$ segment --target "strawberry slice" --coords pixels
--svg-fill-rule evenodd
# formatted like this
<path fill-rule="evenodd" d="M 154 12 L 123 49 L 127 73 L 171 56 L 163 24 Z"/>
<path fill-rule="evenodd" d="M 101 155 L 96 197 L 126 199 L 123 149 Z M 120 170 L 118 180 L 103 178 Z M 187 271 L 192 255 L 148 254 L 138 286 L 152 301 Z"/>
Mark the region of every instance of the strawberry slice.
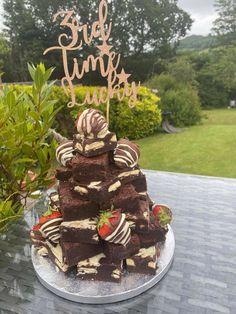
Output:
<path fill-rule="evenodd" d="M 172 219 L 172 213 L 171 209 L 167 206 L 165 205 L 155 204 L 152 208 L 152 210 L 153 214 L 160 226 L 164 227 L 169 224 L 171 223 Z"/>
<path fill-rule="evenodd" d="M 55 211 L 50 209 L 45 213 L 44 214 L 44 215 L 40 217 L 39 221 L 39 225 L 42 225 L 50 220 L 60 218 L 62 217 L 62 215 L 59 211 Z"/>
<path fill-rule="evenodd" d="M 119 224 L 121 219 L 121 211 L 119 210 L 113 210 L 111 211 L 107 211 L 101 212 L 100 216 L 99 217 L 97 229 L 98 229 L 98 232 L 102 239 L 105 239 L 115 231 Z"/>

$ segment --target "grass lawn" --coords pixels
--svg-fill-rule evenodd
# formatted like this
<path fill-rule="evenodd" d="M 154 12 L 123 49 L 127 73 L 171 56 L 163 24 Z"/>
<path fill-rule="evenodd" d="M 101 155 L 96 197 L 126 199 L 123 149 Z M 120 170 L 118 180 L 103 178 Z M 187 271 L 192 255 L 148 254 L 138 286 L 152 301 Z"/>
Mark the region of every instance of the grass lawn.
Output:
<path fill-rule="evenodd" d="M 232 109 L 219 109 L 221 110 L 203 111 L 203 114 L 209 118 L 203 120 L 202 125 L 192 127 L 185 129 L 182 133 L 170 135 L 166 134 L 158 134 L 154 136 L 137 141 L 141 149 L 141 159 L 140 164 L 142 168 L 149 169 L 176 172 L 204 175 L 236 178 L 236 110 Z"/>

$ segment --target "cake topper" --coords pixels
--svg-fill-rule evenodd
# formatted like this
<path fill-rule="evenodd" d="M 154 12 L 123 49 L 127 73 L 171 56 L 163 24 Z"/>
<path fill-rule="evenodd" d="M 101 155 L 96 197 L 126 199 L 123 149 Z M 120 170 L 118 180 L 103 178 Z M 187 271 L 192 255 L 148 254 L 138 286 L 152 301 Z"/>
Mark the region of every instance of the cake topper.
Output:
<path fill-rule="evenodd" d="M 69 29 L 70 35 L 63 33 L 58 36 L 58 46 L 51 47 L 44 51 L 44 55 L 50 51 L 61 50 L 65 76 L 61 80 L 62 86 L 66 94 L 71 96 L 71 99 L 67 106 L 70 107 L 94 104 L 98 106 L 105 103 L 107 104 L 107 120 L 109 123 L 109 114 L 110 100 L 115 96 L 120 102 L 127 96 L 129 100 L 128 103 L 131 108 L 135 106 L 137 99 L 137 95 L 140 84 L 133 82 L 129 83 L 130 74 L 126 73 L 124 68 L 120 69 L 120 61 L 121 55 L 112 51 L 113 47 L 108 43 L 112 28 L 112 22 L 107 23 L 108 9 L 107 0 L 100 0 L 98 16 L 98 20 L 92 23 L 91 28 L 86 24 L 81 24 L 74 11 L 60 11 L 54 15 L 53 21 L 55 22 L 59 17 L 62 19 L 59 26 Z M 92 93 L 88 90 L 82 103 L 77 103 L 73 83 L 74 79 L 81 80 L 87 72 L 100 70 L 101 76 L 107 80 L 107 87 L 102 87 L 97 89 Z M 102 43 L 96 46 L 98 52 L 98 56 L 89 55 L 86 60 L 79 60 L 79 58 L 74 58 L 72 68 L 68 61 L 70 52 L 80 51 L 84 45 L 91 45 L 94 39 L 99 39 Z"/>

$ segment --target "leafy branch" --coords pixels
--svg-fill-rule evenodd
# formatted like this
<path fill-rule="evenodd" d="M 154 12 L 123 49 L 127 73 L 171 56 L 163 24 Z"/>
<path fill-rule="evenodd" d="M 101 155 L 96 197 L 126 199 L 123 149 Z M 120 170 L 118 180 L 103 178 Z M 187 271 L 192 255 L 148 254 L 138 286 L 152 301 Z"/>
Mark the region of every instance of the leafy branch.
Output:
<path fill-rule="evenodd" d="M 52 68 L 48 69 L 42 64 L 35 66 L 28 63 L 28 69 L 33 80 L 33 84 L 30 92 L 25 92 L 19 93 L 12 87 L 3 87 L 0 96 L 0 179 L 1 186 L 0 193 L 0 231 L 5 225 L 21 216 L 23 207 L 26 203 L 26 199 L 35 191 L 46 187 L 51 181 L 47 174 L 50 170 L 51 165 L 54 161 L 55 157 L 55 150 L 56 142 L 51 135 L 51 130 L 56 114 L 62 107 L 55 108 L 56 101 L 51 99 L 53 82 L 47 83 L 53 72 Z"/>

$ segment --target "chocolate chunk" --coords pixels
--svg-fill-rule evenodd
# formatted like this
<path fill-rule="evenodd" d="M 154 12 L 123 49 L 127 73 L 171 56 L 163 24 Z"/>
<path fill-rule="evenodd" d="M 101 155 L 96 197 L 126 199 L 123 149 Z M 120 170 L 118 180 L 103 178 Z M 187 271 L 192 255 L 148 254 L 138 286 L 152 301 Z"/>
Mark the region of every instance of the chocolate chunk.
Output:
<path fill-rule="evenodd" d="M 88 219 L 84 220 L 67 222 L 63 222 L 60 227 L 60 231 L 62 239 L 62 241 L 68 242 L 72 242 L 76 243 L 76 242 L 93 244 L 97 244 L 99 243 L 99 239 L 97 231 L 97 220 L 95 219 Z"/>
<path fill-rule="evenodd" d="M 100 254 L 103 252 L 103 248 L 101 244 L 90 244 L 67 242 L 62 241 L 61 246 L 62 246 L 62 250 L 68 266 L 73 266 L 77 265 L 80 261 L 90 258 L 95 255 Z"/>
<path fill-rule="evenodd" d="M 77 274 L 79 279 L 86 280 L 92 280 L 105 281 L 119 283 L 121 279 L 123 262 L 121 261 L 112 262 L 107 259 L 103 253 L 101 253 L 83 261 L 79 262 L 77 266 L 78 273 Z"/>
<path fill-rule="evenodd" d="M 154 246 L 152 246 L 148 248 L 141 248 L 138 253 L 133 256 L 130 258 L 126 259 L 127 270 L 130 272 L 146 274 L 155 275 L 158 267 L 157 264 L 157 255 L 159 254 L 159 250 Z"/>
<path fill-rule="evenodd" d="M 60 207 L 63 217 L 64 221 L 69 221 L 80 220 L 97 217 L 99 214 L 100 209 L 98 204 L 94 202 L 80 199 L 77 193 L 75 193 L 71 187 L 71 184 L 68 182 L 61 182 L 59 186 L 60 202 Z"/>
<path fill-rule="evenodd" d="M 108 242 L 104 241 L 104 250 L 105 254 L 110 261 L 124 260 L 125 259 L 130 257 L 138 252 L 140 248 L 140 243 L 138 235 L 134 234 L 131 237 L 131 239 L 127 245 L 125 246 Z"/>

